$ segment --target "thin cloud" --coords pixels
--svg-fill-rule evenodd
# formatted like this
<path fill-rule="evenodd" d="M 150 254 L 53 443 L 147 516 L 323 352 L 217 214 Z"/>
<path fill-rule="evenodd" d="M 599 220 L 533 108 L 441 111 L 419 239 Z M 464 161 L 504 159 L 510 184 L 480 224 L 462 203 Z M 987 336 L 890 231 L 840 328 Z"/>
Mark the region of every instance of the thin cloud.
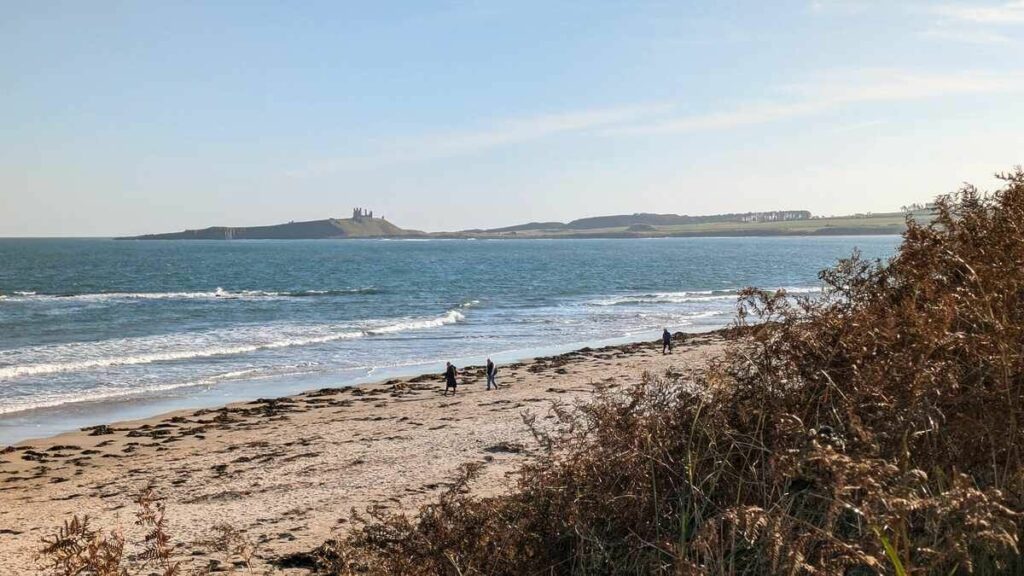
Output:
<path fill-rule="evenodd" d="M 320 162 L 289 172 L 290 176 L 305 176 L 349 170 L 375 168 L 400 163 L 469 155 L 485 151 L 496 147 L 529 142 L 557 135 L 586 132 L 632 122 L 664 113 L 671 108 L 665 104 L 644 104 L 633 106 L 597 109 L 543 115 L 499 121 L 488 127 L 472 131 L 445 132 L 395 140 L 386 145 L 380 152 L 363 156 L 339 158 Z"/>
<path fill-rule="evenodd" d="M 756 103 L 739 106 L 731 110 L 676 118 L 662 121 L 625 127 L 611 127 L 606 132 L 616 134 L 664 134 L 720 130 L 767 123 L 792 118 L 816 114 L 828 109 L 825 103 L 808 101 L 791 103 Z"/>
<path fill-rule="evenodd" d="M 1007 35 L 989 30 L 981 29 L 971 29 L 967 30 L 959 29 L 953 29 L 946 27 L 936 27 L 924 31 L 920 34 L 923 38 L 963 43 L 967 44 L 990 45 L 1006 45 L 1014 43 L 1014 39 Z"/>
<path fill-rule="evenodd" d="M 901 102 L 971 94 L 991 94 L 1024 92 L 1024 76 L 986 73 L 926 74 L 886 70 L 870 70 L 852 73 L 823 75 L 814 82 L 785 86 L 779 91 L 789 97 L 779 101 L 741 105 L 729 110 L 677 118 L 620 128 L 610 128 L 608 132 L 628 134 L 666 134 L 735 128 L 823 114 L 862 103 Z"/>
<path fill-rule="evenodd" d="M 1016 43 L 1018 34 L 1013 35 L 1007 34 L 1004 30 L 1024 23 L 1024 0 L 1016 0 L 992 5 L 972 5 L 960 3 L 931 6 L 925 10 L 935 19 L 930 28 L 921 33 L 921 37 L 963 43 L 985 45 L 1006 45 Z"/>
<path fill-rule="evenodd" d="M 869 120 L 865 121 L 842 125 L 835 128 L 833 132 L 840 133 L 855 132 L 874 128 L 888 124 L 888 122 L 883 120 Z"/>
<path fill-rule="evenodd" d="M 824 100 L 829 103 L 841 104 L 865 102 L 916 100 L 966 94 L 988 94 L 1014 92 L 1024 89 L 1024 75 L 1008 73 L 995 73 L 975 71 L 944 73 L 924 73 L 885 69 L 867 69 L 853 72 L 835 72 L 822 75 L 814 81 L 790 86 L 786 91 L 810 99 Z"/>
<path fill-rule="evenodd" d="M 813 0 L 810 4 L 810 8 L 812 12 L 819 13 L 835 11 L 840 11 L 849 14 L 859 14 L 865 12 L 876 3 L 863 0 Z"/>
<path fill-rule="evenodd" d="M 639 135 L 678 134 L 702 131 L 727 130 L 788 120 L 818 116 L 861 104 L 903 102 L 966 95 L 1024 93 L 1024 75 L 977 72 L 930 74 L 877 69 L 822 74 L 813 81 L 780 86 L 775 91 L 779 96 L 776 100 L 742 103 L 733 108 L 686 116 L 665 116 L 674 108 L 667 104 L 650 104 L 543 115 L 500 121 L 480 130 L 437 133 L 396 139 L 384 145 L 375 153 L 324 160 L 290 172 L 289 176 L 302 177 L 346 171 L 377 169 L 394 165 L 475 154 L 499 147 L 536 141 L 563 134 Z"/>
<path fill-rule="evenodd" d="M 945 4 L 931 8 L 932 13 L 949 19 L 982 24 L 995 24 L 999 25 L 1024 23 L 1024 0 L 1018 0 L 994 5 L 982 6 L 962 4 Z"/>
<path fill-rule="evenodd" d="M 1004 45 L 1017 43 L 1017 35 L 1003 33 L 1006 27 L 1024 23 L 1024 0 L 983 4 L 971 4 L 964 2 L 902 2 L 896 1 L 882 2 L 866 0 L 815 0 L 810 3 L 812 13 L 843 13 L 849 16 L 875 12 L 882 10 L 908 17 L 915 27 L 924 22 L 924 28 L 917 31 L 917 36 L 923 39 L 981 45 Z"/>
<path fill-rule="evenodd" d="M 558 134 L 584 131 L 631 121 L 665 111 L 668 107 L 664 105 L 645 105 L 629 107 L 545 115 L 522 119 L 508 120 L 498 123 L 495 127 L 478 132 L 454 133 L 430 137 L 427 141 L 414 143 L 418 147 L 422 145 L 428 147 L 432 155 L 449 156 L 473 153 L 497 146 L 531 141 Z"/>

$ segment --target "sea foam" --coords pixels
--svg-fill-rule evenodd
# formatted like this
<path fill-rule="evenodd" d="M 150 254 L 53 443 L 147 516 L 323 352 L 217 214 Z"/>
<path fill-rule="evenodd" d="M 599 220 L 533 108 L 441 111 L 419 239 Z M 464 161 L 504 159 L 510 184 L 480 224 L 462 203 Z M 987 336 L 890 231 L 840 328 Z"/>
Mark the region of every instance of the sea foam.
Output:
<path fill-rule="evenodd" d="M 51 301 L 55 300 L 68 301 L 101 302 L 124 300 L 248 300 L 343 296 L 380 293 L 377 288 L 369 287 L 335 290 L 305 290 L 283 291 L 259 290 L 228 290 L 218 287 L 211 291 L 132 292 L 65 293 L 42 294 L 32 291 L 15 291 L 8 295 L 0 296 L 13 302 L 20 301 Z"/>
<path fill-rule="evenodd" d="M 648 305 L 694 303 L 736 300 L 739 293 L 734 290 L 703 290 L 699 291 L 658 292 L 617 295 L 587 301 L 586 304 L 592 306 Z M 821 293 L 821 288 L 815 287 L 784 287 L 779 289 L 790 295 L 809 295 Z"/>
<path fill-rule="evenodd" d="M 66 372 L 78 372 L 120 366 L 146 364 L 252 353 L 263 350 L 316 345 L 336 341 L 441 327 L 463 321 L 466 316 L 454 308 L 437 317 L 389 319 L 363 322 L 361 326 L 345 325 L 273 325 L 106 340 L 95 342 L 80 342 L 12 349 L 0 351 L 0 381 L 29 376 Z"/>

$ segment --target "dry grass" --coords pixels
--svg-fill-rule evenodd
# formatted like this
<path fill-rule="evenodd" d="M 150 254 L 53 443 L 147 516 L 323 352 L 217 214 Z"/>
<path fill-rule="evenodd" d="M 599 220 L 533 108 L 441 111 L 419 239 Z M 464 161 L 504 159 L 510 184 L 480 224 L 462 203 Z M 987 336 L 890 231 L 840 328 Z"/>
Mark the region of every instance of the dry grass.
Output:
<path fill-rule="evenodd" d="M 120 530 L 114 530 L 107 533 L 93 529 L 88 516 L 75 516 L 53 534 L 43 538 L 43 546 L 40 551 L 41 567 L 53 574 L 63 576 L 81 575 L 110 576 L 127 576 L 129 572 L 128 566 L 133 561 L 140 569 L 149 568 L 150 572 L 162 576 L 177 576 L 181 574 L 180 564 L 172 559 L 173 546 L 167 530 L 164 506 L 148 486 L 135 500 L 137 505 L 136 524 L 144 530 L 144 537 L 137 544 L 137 552 L 130 558 L 126 551 L 126 539 Z"/>
<path fill-rule="evenodd" d="M 75 515 L 54 533 L 44 538 L 39 557 L 39 569 L 55 576 L 129 576 L 133 575 L 162 576 L 184 576 L 186 572 L 176 557 L 176 547 L 166 521 L 164 504 L 151 487 L 147 487 L 134 500 L 138 507 L 135 524 L 142 530 L 141 538 L 130 546 L 122 531 L 118 528 L 105 533 L 93 528 L 89 517 Z M 187 572 L 191 576 L 206 576 L 216 571 L 222 573 L 236 573 L 234 566 L 241 565 L 249 575 L 253 573 L 253 560 L 258 548 L 243 532 L 227 524 L 215 524 L 208 538 L 195 544 L 221 557 L 223 564 L 198 567 Z"/>
<path fill-rule="evenodd" d="M 745 328 L 724 359 L 695 384 L 673 375 L 646 375 L 625 393 L 602 393 L 595 402 L 570 410 L 556 409 L 559 424 L 553 432 L 536 431 L 546 453 L 521 470 L 516 490 L 505 496 L 480 500 L 464 491 L 475 470 L 467 468 L 453 489 L 413 517 L 374 510 L 346 538 L 326 543 L 305 558 L 321 572 L 333 574 L 729 574 L 1022 573 L 1019 555 L 1024 472 L 1020 453 L 1024 440 L 1024 171 L 1005 175 L 1004 189 L 985 197 L 969 187 L 939 200 L 936 220 L 924 226 L 910 221 L 900 252 L 889 263 L 867 262 L 855 256 L 820 274 L 828 292 L 816 301 L 750 289 L 740 299 L 738 324 Z"/>

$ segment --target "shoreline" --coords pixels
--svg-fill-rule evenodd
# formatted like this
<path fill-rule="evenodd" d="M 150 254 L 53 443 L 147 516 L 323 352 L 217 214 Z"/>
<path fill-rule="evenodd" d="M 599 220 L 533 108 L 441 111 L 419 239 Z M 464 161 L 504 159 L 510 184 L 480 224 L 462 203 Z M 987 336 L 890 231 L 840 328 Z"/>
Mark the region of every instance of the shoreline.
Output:
<path fill-rule="evenodd" d="M 0 415 L 0 438 L 22 436 L 12 440 L 0 441 L 0 448 L 42 441 L 96 425 L 116 423 L 125 423 L 162 418 L 181 412 L 215 408 L 250 402 L 262 397 L 288 397 L 300 395 L 327 386 L 353 387 L 380 384 L 388 380 L 413 377 L 443 371 L 444 360 L 410 364 L 368 368 L 366 375 L 349 378 L 341 376 L 339 372 L 288 376 L 231 382 L 212 386 L 199 384 L 181 387 L 149 396 L 142 394 L 72 402 L 55 406 L 45 406 Z M 656 336 L 657 330 L 615 337 L 564 344 L 504 351 L 490 355 L 495 362 L 508 364 L 533 361 L 538 358 L 562 354 L 585 348 L 599 348 L 639 343 Z M 486 361 L 482 355 L 452 358 L 454 364 L 471 366 Z M 33 421 L 41 422 L 34 426 L 45 429 L 38 434 L 7 434 L 4 429 L 30 429 Z M 720 332 L 727 327 L 714 327 L 703 330 L 685 333 L 687 337 Z M 193 390 L 193 394 L 179 396 L 174 393 Z M 53 421 L 70 422 L 63 426 L 52 425 Z"/>
<path fill-rule="evenodd" d="M 418 241 L 435 239 L 441 240 L 530 240 L 571 239 L 575 240 L 588 239 L 657 239 L 680 238 L 714 238 L 791 237 L 795 238 L 814 237 L 902 236 L 903 232 L 878 228 L 844 229 L 825 232 L 797 232 L 738 234 L 716 233 L 685 233 L 654 235 L 593 234 L 571 235 L 520 235 L 480 234 L 435 232 L 422 236 L 406 235 L 402 236 L 346 237 L 320 238 L 266 239 L 243 238 L 230 240 L 230 242 L 303 241 L 371 241 L 388 240 L 392 241 L 409 240 Z M 187 240 L 221 242 L 227 240 L 217 239 L 138 239 L 134 237 L 102 236 L 5 236 L 1 240 L 110 240 L 124 242 L 135 240 L 150 242 Z"/>
<path fill-rule="evenodd" d="M 596 390 L 635 381 L 643 371 L 696 370 L 723 349 L 723 331 L 689 335 L 673 355 L 662 356 L 657 342 L 628 343 L 573 351 L 500 365 L 498 381 L 506 385 L 496 391 L 485 391 L 481 366 L 466 366 L 457 396 L 442 396 L 441 374 L 430 373 L 355 386 L 319 389 L 284 397 L 232 403 L 219 408 L 183 409 L 142 419 L 126 420 L 17 444 L 0 452 L 0 562 L 0 573 L 26 569 L 42 538 L 74 514 L 89 514 L 102 529 L 119 526 L 132 536 L 133 496 L 151 482 L 167 505 L 168 517 L 181 557 L 195 566 L 216 558 L 200 544 L 215 520 L 231 523 L 260 544 L 259 560 L 265 566 L 281 555 L 311 549 L 346 525 L 349 511 L 376 505 L 409 510 L 434 498 L 463 462 L 484 461 L 485 473 L 473 488 L 485 495 L 506 489 L 508 475 L 533 452 L 532 441 L 520 413 L 532 410 L 542 423 L 551 403 L 585 402 Z"/>

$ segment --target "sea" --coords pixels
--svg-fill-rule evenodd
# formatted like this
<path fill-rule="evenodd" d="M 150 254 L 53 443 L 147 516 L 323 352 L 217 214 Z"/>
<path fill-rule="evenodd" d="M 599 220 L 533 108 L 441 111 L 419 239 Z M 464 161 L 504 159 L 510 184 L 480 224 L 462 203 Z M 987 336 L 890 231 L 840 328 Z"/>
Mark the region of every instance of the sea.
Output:
<path fill-rule="evenodd" d="M 737 290 L 750 285 L 812 296 L 821 291 L 817 273 L 858 249 L 867 258 L 889 259 L 901 240 L 895 236 L 836 237 L 499 240 L 442 240 L 121 241 L 109 239 L 0 239 L 0 445 L 114 421 L 151 416 L 174 409 L 207 407 L 331 386 L 348 386 L 398 376 L 440 371 L 446 360 L 460 365 L 479 364 L 488 356 L 501 363 L 588 346 L 654 339 L 663 329 L 696 333 L 724 327 L 735 319 Z"/>

